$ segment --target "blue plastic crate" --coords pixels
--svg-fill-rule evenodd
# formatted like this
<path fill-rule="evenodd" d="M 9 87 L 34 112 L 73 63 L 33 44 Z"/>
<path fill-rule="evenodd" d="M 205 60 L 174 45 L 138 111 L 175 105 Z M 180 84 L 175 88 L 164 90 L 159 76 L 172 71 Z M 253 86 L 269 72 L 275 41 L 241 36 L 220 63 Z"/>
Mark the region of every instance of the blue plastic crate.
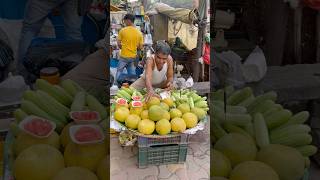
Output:
<path fill-rule="evenodd" d="M 114 58 L 111 58 L 110 61 L 110 67 L 112 68 L 116 68 L 118 65 L 118 60 Z"/>

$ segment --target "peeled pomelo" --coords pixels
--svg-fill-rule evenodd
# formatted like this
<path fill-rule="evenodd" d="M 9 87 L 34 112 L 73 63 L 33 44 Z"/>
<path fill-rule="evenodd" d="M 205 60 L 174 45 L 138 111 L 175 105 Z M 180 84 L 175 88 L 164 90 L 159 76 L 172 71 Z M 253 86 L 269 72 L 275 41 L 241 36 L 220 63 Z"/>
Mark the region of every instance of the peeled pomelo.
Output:
<path fill-rule="evenodd" d="M 207 113 L 203 109 L 196 107 L 195 107 L 191 109 L 191 112 L 195 114 L 195 116 L 196 114 L 199 120 L 200 120 L 205 118 Z"/>
<path fill-rule="evenodd" d="M 180 118 L 182 116 L 182 112 L 178 109 L 171 109 L 170 111 L 170 115 L 171 119 L 178 118 L 176 117 Z"/>
<path fill-rule="evenodd" d="M 76 123 L 72 122 L 68 124 L 63 128 L 63 129 L 60 135 L 60 141 L 63 148 L 67 147 L 66 146 L 71 140 L 69 132 L 70 126 L 75 124 Z"/>
<path fill-rule="evenodd" d="M 140 115 L 143 110 L 143 105 L 141 101 L 132 101 L 131 104 L 130 110 L 130 114 L 135 114 L 140 116 Z"/>
<path fill-rule="evenodd" d="M 257 151 L 257 148 L 253 141 L 245 136 L 241 134 L 237 133 L 229 133 L 218 140 L 213 148 L 221 152 L 230 160 L 233 167 L 242 162 L 255 160 Z"/>
<path fill-rule="evenodd" d="M 170 107 L 172 107 L 174 104 L 173 100 L 170 98 L 166 98 L 161 101 L 165 103 Z"/>
<path fill-rule="evenodd" d="M 87 180 L 98 180 L 97 176 L 92 172 L 89 170 L 85 168 L 79 167 L 73 166 L 75 167 L 68 167 L 61 170 L 54 176 L 53 180 L 82 180 L 80 179 Z"/>
<path fill-rule="evenodd" d="M 192 128 L 196 126 L 198 122 L 198 118 L 195 114 L 188 112 L 182 115 L 182 119 L 185 121 L 187 129 L 188 128 Z"/>
<path fill-rule="evenodd" d="M 305 167 L 305 159 L 301 154 L 299 151 L 292 147 L 281 145 L 275 144 L 271 144 L 263 148 L 257 153 L 257 158 L 256 156 L 257 161 L 260 161 L 268 165 L 274 169 L 278 174 L 281 180 L 297 180 L 301 179 L 304 173 Z"/>
<path fill-rule="evenodd" d="M 128 108 L 129 106 L 127 102 L 128 101 L 123 98 L 118 98 L 116 102 L 115 101 L 116 105 L 115 110 L 116 108 L 116 110 L 121 107 L 123 107 Z"/>
<path fill-rule="evenodd" d="M 152 121 L 148 119 L 143 119 L 145 120 L 141 120 L 138 125 L 138 131 L 143 134 L 148 135 L 152 134 L 153 133 L 155 129 L 155 125 L 154 121 Z"/>
<path fill-rule="evenodd" d="M 140 115 L 141 119 L 149 119 L 148 112 L 148 110 L 143 110 Z"/>
<path fill-rule="evenodd" d="M 135 114 L 130 114 L 125 121 L 125 124 L 128 128 L 133 129 L 137 129 L 140 119 L 141 120 L 140 116 L 139 116 Z"/>
<path fill-rule="evenodd" d="M 171 120 L 171 127 L 172 131 L 181 133 L 185 131 L 186 129 L 186 125 L 185 121 L 181 118 L 175 118 Z"/>
<path fill-rule="evenodd" d="M 162 120 L 157 121 L 156 126 L 156 132 L 160 135 L 165 135 L 170 133 L 171 131 L 171 122 L 170 124 L 169 120 L 165 119 L 160 119 Z"/>
<path fill-rule="evenodd" d="M 157 121 L 163 118 L 164 111 L 161 107 L 157 105 L 154 105 L 150 107 L 148 111 L 148 115 L 150 120 Z"/>
<path fill-rule="evenodd" d="M 106 157 L 102 159 L 99 163 L 97 168 L 96 173 L 99 179 L 100 180 L 105 180 L 109 179 L 109 174 L 107 172 L 107 168 L 109 168 L 109 163 L 110 165 L 108 158 L 107 160 L 107 156 L 104 156 Z"/>
<path fill-rule="evenodd" d="M 162 102 L 161 101 L 159 106 L 165 110 L 165 111 L 169 111 L 169 107 L 166 103 Z"/>
<path fill-rule="evenodd" d="M 181 104 L 177 107 L 182 113 L 183 114 L 189 112 L 190 112 L 190 106 L 188 104 L 184 103 L 182 104 Z"/>
<path fill-rule="evenodd" d="M 74 137 L 77 141 L 82 142 L 86 142 L 99 141 L 103 139 L 103 136 L 101 132 L 97 129 L 93 127 L 89 126 L 83 126 L 79 128 L 78 128 L 74 134 Z"/>
<path fill-rule="evenodd" d="M 279 177 L 277 173 L 269 166 L 261 162 L 257 161 L 245 161 L 247 162 L 243 162 L 236 166 L 231 172 L 229 179 L 232 180 L 279 180 Z"/>
<path fill-rule="evenodd" d="M 13 143 L 13 149 L 14 153 L 16 156 L 18 155 L 24 150 L 36 144 L 45 144 L 50 145 L 55 148 L 58 149 L 60 148 L 60 138 L 58 134 L 54 131 L 53 131 L 51 135 L 50 135 L 46 138 L 41 138 L 35 137 L 24 132 L 19 133 L 19 134 Z"/>
<path fill-rule="evenodd" d="M 21 152 L 14 162 L 14 176 L 16 180 L 49 180 L 53 178 L 60 170 L 64 168 L 64 159 L 61 153 L 55 148 L 49 145 L 45 144 L 38 144 L 30 147 Z"/>
<path fill-rule="evenodd" d="M 129 109 L 124 107 L 121 107 L 119 108 L 115 111 L 114 116 L 115 120 L 119 121 L 120 122 L 124 122 L 126 118 L 127 118 L 130 113 Z"/>
<path fill-rule="evenodd" d="M 213 148 L 212 157 L 213 155 L 212 162 L 212 175 L 215 176 L 228 177 L 232 169 L 231 166 L 230 160 L 220 152 L 214 149 Z"/>
<path fill-rule="evenodd" d="M 156 97 L 152 96 L 154 97 L 151 97 L 147 103 L 147 107 L 149 108 L 154 105 L 159 105 L 160 103 L 160 99 Z"/>
<path fill-rule="evenodd" d="M 107 152 L 105 143 L 87 144 L 78 144 L 71 142 L 66 146 L 64 153 L 64 157 L 66 166 L 69 167 L 73 166 L 77 166 L 89 169 L 93 172 L 95 172 L 98 164 L 102 158 L 106 155 Z"/>

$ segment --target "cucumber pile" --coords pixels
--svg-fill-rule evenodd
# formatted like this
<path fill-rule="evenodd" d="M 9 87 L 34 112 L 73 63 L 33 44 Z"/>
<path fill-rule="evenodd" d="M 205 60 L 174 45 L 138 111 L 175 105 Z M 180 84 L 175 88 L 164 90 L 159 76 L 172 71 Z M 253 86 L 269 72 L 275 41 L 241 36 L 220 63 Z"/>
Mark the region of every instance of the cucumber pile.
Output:
<path fill-rule="evenodd" d="M 292 112 L 276 102 L 277 98 L 277 92 L 271 91 L 254 97 L 251 87 L 246 87 L 242 89 L 236 90 L 231 86 L 225 87 L 227 88 L 215 91 L 212 96 L 212 113 L 213 119 L 212 123 L 213 129 L 213 141 L 216 142 L 221 138 L 230 133 L 239 133 L 253 140 L 259 149 L 263 148 L 271 144 L 278 144 L 296 148 L 309 162 L 309 157 L 313 155 L 317 152 L 317 147 L 311 145 L 312 137 L 310 134 L 311 129 L 308 125 L 304 124 L 309 118 L 309 111 L 304 111 L 294 114 Z M 226 95 L 226 112 L 225 114 L 224 95 L 224 91 Z"/>
<path fill-rule="evenodd" d="M 108 116 L 106 109 L 95 97 L 86 92 L 75 82 L 71 80 L 65 80 L 60 83 L 60 85 L 52 85 L 46 81 L 39 78 L 36 82 L 36 90 L 28 90 L 24 92 L 23 97 L 21 104 L 21 107 L 14 112 L 14 116 L 16 121 L 11 124 L 12 130 L 13 132 L 17 132 L 17 124 L 29 115 L 33 115 L 41 117 L 49 120 L 55 123 L 57 132 L 61 132 L 65 125 L 71 121 L 69 114 L 70 111 L 79 111 L 90 110 L 99 112 L 101 119 L 105 120 Z"/>

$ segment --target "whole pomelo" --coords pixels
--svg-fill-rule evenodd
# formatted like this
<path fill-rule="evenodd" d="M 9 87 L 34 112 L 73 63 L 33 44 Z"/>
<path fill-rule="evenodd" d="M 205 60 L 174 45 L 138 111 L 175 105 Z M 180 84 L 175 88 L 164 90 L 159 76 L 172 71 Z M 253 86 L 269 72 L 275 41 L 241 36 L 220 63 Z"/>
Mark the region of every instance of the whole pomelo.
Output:
<path fill-rule="evenodd" d="M 54 180 L 82 180 L 80 179 L 87 180 L 98 180 L 98 178 L 94 173 L 89 170 L 85 168 L 79 167 L 73 166 L 75 167 L 69 167 L 65 168 L 58 172 L 53 179 Z"/>
<path fill-rule="evenodd" d="M 150 98 L 147 102 L 147 107 L 149 108 L 154 105 L 160 105 L 160 99 L 156 97 L 155 98 L 154 96 Z"/>
<path fill-rule="evenodd" d="M 76 123 L 72 122 L 68 124 L 63 128 L 63 129 L 60 135 L 60 141 L 63 148 L 65 148 L 67 144 L 71 141 L 71 138 L 69 132 L 70 126 L 74 125 Z"/>
<path fill-rule="evenodd" d="M 182 119 L 185 121 L 187 129 L 188 128 L 192 128 L 196 126 L 198 122 L 198 119 L 196 115 L 192 113 L 188 112 L 189 113 L 186 113 L 182 115 Z"/>
<path fill-rule="evenodd" d="M 171 127 L 172 131 L 181 133 L 185 131 L 186 129 L 186 125 L 185 121 L 181 118 L 175 118 L 171 120 Z"/>
<path fill-rule="evenodd" d="M 231 166 L 230 160 L 220 152 L 214 149 L 213 148 L 212 155 L 214 157 L 210 158 L 212 159 L 212 171 L 211 173 L 213 176 L 228 177 L 232 169 Z"/>
<path fill-rule="evenodd" d="M 299 151 L 292 147 L 281 145 L 275 144 L 271 144 L 261 149 L 257 154 L 256 160 L 264 163 L 268 165 L 274 169 L 278 174 L 281 180 L 299 180 L 303 176 L 305 167 L 305 159 L 301 154 Z"/>
<path fill-rule="evenodd" d="M 213 148 L 221 152 L 230 160 L 233 167 L 242 162 L 255 160 L 256 155 L 257 151 L 257 148 L 253 141 L 244 135 L 237 133 L 229 133 L 218 140 Z"/>
<path fill-rule="evenodd" d="M 133 129 L 137 129 L 139 121 L 141 120 L 140 116 L 139 116 L 135 114 L 130 114 L 125 121 L 125 124 L 128 128 Z"/>
<path fill-rule="evenodd" d="M 171 109 L 170 111 L 170 115 L 171 119 L 178 118 L 176 117 L 180 118 L 182 116 L 182 112 L 178 109 L 174 108 L 176 109 Z"/>
<path fill-rule="evenodd" d="M 98 163 L 99 163 L 102 158 L 106 155 L 107 151 L 106 145 L 105 143 L 87 144 L 78 144 L 71 142 L 66 146 L 64 153 L 64 157 L 65 161 L 67 167 L 76 166 L 86 168 L 94 172 L 96 171 Z"/>
<path fill-rule="evenodd" d="M 155 129 L 155 125 L 154 121 L 152 121 L 148 119 L 143 119 L 145 120 L 141 120 L 138 125 L 138 131 L 143 134 L 148 135 L 152 134 L 153 133 Z"/>
<path fill-rule="evenodd" d="M 143 110 L 140 115 L 141 119 L 149 119 L 148 112 L 148 110 Z"/>
<path fill-rule="evenodd" d="M 161 135 L 165 135 L 170 133 L 171 131 L 171 122 L 170 124 L 169 120 L 165 119 L 160 119 L 162 120 L 157 121 L 156 126 L 156 132 Z"/>
<path fill-rule="evenodd" d="M 168 111 L 164 111 L 163 118 L 164 119 L 170 120 L 171 118 L 170 117 L 170 113 Z"/>
<path fill-rule="evenodd" d="M 64 159 L 60 151 L 53 147 L 49 145 L 45 144 L 37 144 L 28 148 L 21 152 L 14 162 L 14 176 L 16 180 L 37 180 L 52 179 L 60 170 L 64 168 Z"/>
<path fill-rule="evenodd" d="M 159 106 L 163 108 L 165 111 L 169 111 L 169 107 L 166 103 L 162 102 L 161 101 Z"/>
<path fill-rule="evenodd" d="M 196 107 L 195 107 L 191 109 L 191 112 L 195 114 L 196 116 L 197 114 L 198 119 L 201 120 L 205 118 L 207 113 L 203 109 Z"/>
<path fill-rule="evenodd" d="M 190 112 L 190 108 L 189 104 L 183 103 L 184 104 L 180 104 L 178 107 L 178 108 L 182 113 L 183 114 L 189 112 Z"/>
<path fill-rule="evenodd" d="M 150 107 L 148 111 L 148 115 L 150 120 L 157 121 L 163 118 L 163 115 L 165 111 L 159 106 L 158 105 L 154 105 Z"/>
<path fill-rule="evenodd" d="M 102 159 L 99 163 L 97 168 L 96 173 L 99 179 L 100 180 L 105 180 L 109 179 L 109 175 L 107 169 L 108 168 L 110 167 L 110 164 L 108 159 L 106 155 L 105 158 Z"/>
<path fill-rule="evenodd" d="M 130 113 L 129 109 L 128 109 L 124 107 L 121 107 L 119 108 L 115 111 L 114 116 L 115 120 L 119 121 L 120 122 L 124 122 L 127 117 L 128 117 Z"/>
<path fill-rule="evenodd" d="M 14 139 L 13 149 L 16 156 L 18 155 L 24 150 L 36 144 L 47 144 L 52 146 L 57 149 L 61 148 L 60 147 L 60 138 L 58 134 L 54 131 L 53 132 L 53 133 L 46 138 L 38 138 L 23 132 L 19 133 L 19 134 L 15 140 Z"/>
<path fill-rule="evenodd" d="M 161 101 L 165 103 L 170 107 L 173 107 L 174 103 L 172 99 L 170 98 L 166 98 Z"/>
<path fill-rule="evenodd" d="M 232 180 L 279 180 L 279 177 L 277 173 L 269 166 L 261 162 L 257 161 L 247 161 L 239 164 L 232 170 L 229 179 Z"/>

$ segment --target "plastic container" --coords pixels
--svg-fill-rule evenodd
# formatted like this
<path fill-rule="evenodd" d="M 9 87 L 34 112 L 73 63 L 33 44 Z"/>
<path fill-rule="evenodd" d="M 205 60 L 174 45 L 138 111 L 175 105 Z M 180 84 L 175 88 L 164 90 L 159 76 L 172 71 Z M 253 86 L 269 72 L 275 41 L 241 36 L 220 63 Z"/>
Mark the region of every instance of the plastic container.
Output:
<path fill-rule="evenodd" d="M 149 166 L 150 165 L 157 165 L 176 164 L 180 164 L 186 162 L 187 150 L 188 149 L 187 144 L 181 144 L 179 145 L 163 145 L 159 146 L 143 147 L 139 147 L 138 152 L 138 167 L 140 168 L 144 168 Z"/>
<path fill-rule="evenodd" d="M 85 125 L 74 125 L 70 126 L 69 134 L 70 136 L 72 141 L 77 144 L 94 144 L 103 142 L 105 138 L 105 136 L 100 126 L 91 124 L 87 124 Z M 89 127 L 93 128 L 99 132 L 101 136 L 102 137 L 98 140 L 86 141 L 81 142 L 83 141 L 78 141 L 75 136 L 76 132 L 81 128 L 83 127 Z"/>
<path fill-rule="evenodd" d="M 98 123 L 101 119 L 100 114 L 98 112 L 94 111 L 72 111 L 68 113 L 72 120 L 73 119 L 75 123 L 80 124 L 93 124 Z"/>
<path fill-rule="evenodd" d="M 189 139 L 189 135 L 187 134 L 178 134 L 180 135 L 170 137 L 166 137 L 160 138 L 161 137 L 154 138 L 148 137 L 138 136 L 138 146 L 141 147 L 149 147 L 159 145 L 173 145 L 188 144 Z"/>
<path fill-rule="evenodd" d="M 46 138 L 50 136 L 52 134 L 56 127 L 56 124 L 49 120 L 36 116 L 29 116 L 27 117 L 19 123 L 19 128 L 23 130 L 26 133 L 32 136 L 39 138 Z M 48 135 L 42 136 L 40 136 L 33 133 L 25 129 L 24 125 L 30 122 L 35 119 L 39 119 L 50 123 L 52 128 L 51 129 L 47 134 Z"/>
<path fill-rule="evenodd" d="M 58 68 L 54 67 L 49 67 L 41 69 L 40 74 L 40 78 L 45 80 L 52 84 L 59 84 L 60 78 L 60 74 Z"/>

